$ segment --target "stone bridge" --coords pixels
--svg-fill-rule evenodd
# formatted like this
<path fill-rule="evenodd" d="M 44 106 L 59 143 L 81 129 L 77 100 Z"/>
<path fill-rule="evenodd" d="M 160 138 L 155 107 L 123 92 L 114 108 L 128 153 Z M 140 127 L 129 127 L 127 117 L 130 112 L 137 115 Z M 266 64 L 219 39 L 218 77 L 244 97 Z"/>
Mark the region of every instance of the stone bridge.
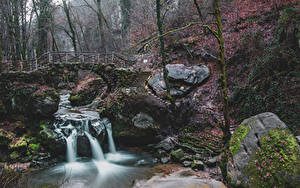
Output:
<path fill-rule="evenodd" d="M 106 53 L 105 54 L 96 52 L 48 52 L 35 59 L 32 59 L 23 61 L 19 60 L 18 61 L 6 60 L 1 61 L 1 67 L 0 72 L 30 72 L 46 68 L 54 64 L 109 64 L 113 64 L 118 67 L 126 67 L 131 64 L 137 61 L 135 58 L 127 56 L 121 54 L 116 52 Z"/>

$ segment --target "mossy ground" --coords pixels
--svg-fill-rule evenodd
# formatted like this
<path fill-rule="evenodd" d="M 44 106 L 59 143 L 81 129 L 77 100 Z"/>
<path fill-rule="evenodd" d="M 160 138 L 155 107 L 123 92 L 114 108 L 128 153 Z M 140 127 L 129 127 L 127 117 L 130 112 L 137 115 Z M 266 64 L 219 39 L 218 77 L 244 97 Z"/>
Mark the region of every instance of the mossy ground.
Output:
<path fill-rule="evenodd" d="M 251 187 L 258 188 L 281 187 L 279 188 L 292 187 L 300 187 L 299 177 L 300 179 L 300 155 L 299 146 L 296 140 L 293 136 L 288 130 L 278 129 L 272 129 L 274 130 L 269 130 L 267 134 L 261 138 L 260 142 L 260 146 L 255 153 L 251 158 L 251 161 L 245 171 L 245 173 L 251 177 L 250 179 Z"/>

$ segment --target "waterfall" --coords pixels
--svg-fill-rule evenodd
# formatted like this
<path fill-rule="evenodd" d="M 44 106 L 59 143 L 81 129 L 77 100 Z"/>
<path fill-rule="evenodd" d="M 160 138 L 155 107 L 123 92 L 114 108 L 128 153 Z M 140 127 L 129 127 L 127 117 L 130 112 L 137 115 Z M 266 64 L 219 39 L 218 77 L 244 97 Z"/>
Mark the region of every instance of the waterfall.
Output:
<path fill-rule="evenodd" d="M 109 149 L 109 151 L 112 153 L 116 153 L 116 149 L 112 134 L 112 128 L 111 123 L 109 123 L 106 125 L 108 137 Z"/>
<path fill-rule="evenodd" d="M 89 120 L 83 120 L 82 122 L 84 127 L 84 131 L 89 133 Z"/>
<path fill-rule="evenodd" d="M 71 135 L 70 135 L 66 138 L 67 146 L 67 161 L 70 162 L 74 162 L 76 161 L 77 149 L 77 133 L 76 129 L 73 129 Z"/>
<path fill-rule="evenodd" d="M 105 160 L 104 157 L 104 155 L 101 147 L 97 139 L 92 136 L 87 132 L 85 132 L 85 133 L 88 138 L 90 143 L 93 156 L 93 158 L 94 158 L 99 161 Z"/>

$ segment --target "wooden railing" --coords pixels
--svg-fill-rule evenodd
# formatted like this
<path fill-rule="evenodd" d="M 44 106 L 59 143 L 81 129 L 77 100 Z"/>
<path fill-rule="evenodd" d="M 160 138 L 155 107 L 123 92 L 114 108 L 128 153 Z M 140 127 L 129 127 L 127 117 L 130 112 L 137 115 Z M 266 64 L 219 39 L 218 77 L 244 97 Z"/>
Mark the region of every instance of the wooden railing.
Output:
<path fill-rule="evenodd" d="M 100 53 L 94 52 L 47 52 L 38 58 L 24 61 L 14 61 L 8 60 L 0 62 L 1 70 L 3 72 L 28 72 L 46 68 L 51 64 L 55 64 L 68 63 L 72 64 L 83 63 L 94 63 L 92 64 L 104 63 L 106 64 L 111 63 L 120 66 L 126 66 L 131 63 L 136 61 L 136 60 L 115 52 L 107 54 Z"/>

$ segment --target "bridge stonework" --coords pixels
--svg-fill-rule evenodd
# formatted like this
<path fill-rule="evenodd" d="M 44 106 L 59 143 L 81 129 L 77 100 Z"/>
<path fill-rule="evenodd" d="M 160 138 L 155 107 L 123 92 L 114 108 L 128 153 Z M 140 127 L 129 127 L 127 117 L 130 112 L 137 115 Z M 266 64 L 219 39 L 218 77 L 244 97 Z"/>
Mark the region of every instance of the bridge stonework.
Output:
<path fill-rule="evenodd" d="M 50 66 L 60 64 L 70 64 L 74 65 L 81 64 L 113 64 L 118 67 L 126 67 L 132 63 L 136 62 L 136 59 L 114 52 L 107 54 L 103 54 L 95 52 L 47 52 L 38 58 L 24 61 L 15 61 L 15 62 L 8 60 L 4 61 L 0 63 L 0 72 L 29 72 L 43 69 L 47 69 Z"/>

